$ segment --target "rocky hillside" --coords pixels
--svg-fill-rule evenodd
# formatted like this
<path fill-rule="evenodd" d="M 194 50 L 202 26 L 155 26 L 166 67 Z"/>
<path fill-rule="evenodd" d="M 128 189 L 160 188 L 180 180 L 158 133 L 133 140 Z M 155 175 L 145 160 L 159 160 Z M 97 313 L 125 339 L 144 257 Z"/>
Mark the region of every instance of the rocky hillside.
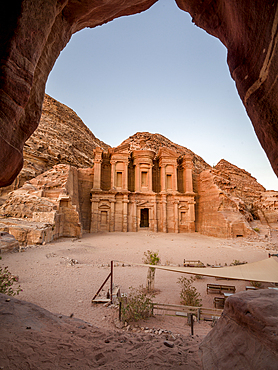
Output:
<path fill-rule="evenodd" d="M 49 96 L 45 95 L 40 123 L 37 129 L 31 137 L 26 142 L 24 148 L 24 167 L 12 185 L 0 189 L 0 205 L 3 202 L 7 193 L 22 186 L 24 182 L 31 179 L 48 170 L 55 165 L 60 164 L 68 164 L 80 168 L 91 167 L 93 163 L 93 148 L 100 147 L 107 151 L 109 146 L 95 137 L 93 133 L 88 128 L 73 110 Z M 2 201 L 1 197 L 4 197 Z"/>
<path fill-rule="evenodd" d="M 256 179 L 248 172 L 243 169 L 241 169 L 225 160 L 222 158 L 212 171 L 214 178 L 214 183 L 229 196 L 233 200 L 237 199 L 240 200 L 241 205 L 237 202 L 242 213 L 246 216 L 247 220 L 258 219 L 257 208 L 253 205 L 261 198 L 261 194 L 267 190 L 264 187 L 258 183 Z"/>
<path fill-rule="evenodd" d="M 72 165 L 78 167 L 88 167 L 92 166 L 93 150 L 96 146 L 107 150 L 109 146 L 95 137 L 94 135 L 72 109 L 64 105 L 47 95 L 45 95 L 40 123 L 34 134 L 29 138 L 24 147 L 24 155 L 26 164 L 36 171 L 38 165 L 37 160 L 41 161 L 42 166 L 49 168 L 59 163 Z"/>

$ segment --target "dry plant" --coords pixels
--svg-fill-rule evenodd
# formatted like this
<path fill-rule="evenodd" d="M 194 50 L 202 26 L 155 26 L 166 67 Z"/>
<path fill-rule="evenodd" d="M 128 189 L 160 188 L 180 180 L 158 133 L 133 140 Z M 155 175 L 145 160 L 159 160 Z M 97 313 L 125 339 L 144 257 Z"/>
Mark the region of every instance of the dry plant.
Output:
<path fill-rule="evenodd" d="M 144 256 L 143 261 L 145 264 L 154 265 L 158 265 L 160 262 L 160 257 L 158 256 L 158 252 L 154 252 L 149 250 L 146 251 L 148 252 L 144 252 Z M 149 292 L 154 290 L 155 269 L 155 268 L 150 267 L 148 268 L 147 279 L 147 285 L 146 287 Z"/>
<path fill-rule="evenodd" d="M 152 300 L 154 296 L 146 291 L 141 285 L 138 289 L 130 287 L 130 292 L 127 297 L 120 298 L 121 308 L 121 318 L 123 322 L 137 321 L 141 319 L 145 319 L 152 316 L 153 308 L 153 304 Z"/>
<path fill-rule="evenodd" d="M 183 305 L 190 306 L 194 306 L 201 307 L 202 305 L 202 301 L 201 296 L 199 292 L 197 292 L 197 289 L 192 285 L 195 280 L 195 278 L 193 277 L 187 278 L 184 276 L 178 279 L 178 284 L 180 284 L 182 289 L 181 290 L 180 295 L 181 301 L 179 302 Z"/>
<path fill-rule="evenodd" d="M 0 269 L 0 293 L 2 293 L 11 296 L 18 295 L 21 290 L 22 292 L 20 285 L 16 288 L 12 287 L 15 282 L 18 282 L 18 277 L 12 275 L 7 266 L 3 268 L 1 266 Z"/>
<path fill-rule="evenodd" d="M 241 265 L 249 263 L 245 261 L 235 260 L 230 264 L 230 266 L 234 266 Z"/>

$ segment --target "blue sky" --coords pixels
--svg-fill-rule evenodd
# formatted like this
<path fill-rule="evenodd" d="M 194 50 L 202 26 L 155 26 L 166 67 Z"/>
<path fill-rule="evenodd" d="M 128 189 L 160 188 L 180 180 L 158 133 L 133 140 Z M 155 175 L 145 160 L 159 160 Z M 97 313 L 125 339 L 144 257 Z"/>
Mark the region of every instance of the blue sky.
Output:
<path fill-rule="evenodd" d="M 83 121 L 99 139 L 112 146 L 117 146 L 128 137 L 139 131 L 145 131 L 162 134 L 177 144 L 183 145 L 202 157 L 209 165 L 215 165 L 222 158 L 249 172 L 264 186 L 269 190 L 278 190 L 278 181 L 258 140 L 231 78 L 226 61 L 227 50 L 218 40 L 192 24 L 190 16 L 178 8 L 174 0 L 161 0 L 147 11 L 133 16 L 119 18 L 105 25 L 92 29 L 85 29 L 75 34 L 60 55 L 48 79 L 46 93 L 73 109 Z"/>

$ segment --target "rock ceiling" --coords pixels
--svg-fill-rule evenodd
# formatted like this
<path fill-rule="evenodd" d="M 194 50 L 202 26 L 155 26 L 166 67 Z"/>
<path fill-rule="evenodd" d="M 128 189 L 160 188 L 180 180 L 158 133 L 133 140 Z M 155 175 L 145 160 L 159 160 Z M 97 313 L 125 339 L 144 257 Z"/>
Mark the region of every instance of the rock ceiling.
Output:
<path fill-rule="evenodd" d="M 51 0 L 47 1 L 21 0 L 15 2 L 3 2 L 0 6 L 0 48 L 1 66 L 0 93 L 1 120 L 0 131 L 0 186 L 8 185 L 13 181 L 23 165 L 22 151 L 24 143 L 36 129 L 40 119 L 46 80 L 59 54 L 69 41 L 72 34 L 86 27 L 95 27 L 118 17 L 138 13 L 147 9 L 154 4 L 156 0 L 109 0 L 96 2 L 89 0 Z M 275 171 L 278 175 L 278 128 L 277 124 L 278 110 L 277 92 L 278 88 L 278 65 L 277 61 L 278 27 L 278 11 L 277 0 L 259 0 L 255 2 L 250 0 L 243 0 L 239 2 L 226 0 L 176 0 L 178 6 L 183 10 L 190 13 L 195 24 L 219 39 L 227 47 L 228 53 L 227 61 L 238 91 L 260 141 Z"/>

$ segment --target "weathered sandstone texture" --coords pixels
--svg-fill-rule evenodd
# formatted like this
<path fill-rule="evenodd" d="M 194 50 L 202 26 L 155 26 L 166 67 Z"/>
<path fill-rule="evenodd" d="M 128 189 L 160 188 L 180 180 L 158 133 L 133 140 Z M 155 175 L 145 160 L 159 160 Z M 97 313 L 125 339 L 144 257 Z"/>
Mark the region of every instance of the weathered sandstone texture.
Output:
<path fill-rule="evenodd" d="M 55 0 L 45 1 L 22 0 L 15 3 L 3 2 L 0 11 L 0 35 L 1 47 L 0 52 L 1 68 L 0 91 L 1 122 L 0 129 L 0 186 L 10 185 L 16 177 L 23 165 L 23 145 L 37 127 L 40 118 L 46 80 L 61 50 L 66 46 L 72 34 L 86 27 L 95 27 L 118 17 L 138 13 L 147 9 L 154 4 L 156 0 L 134 0 L 130 1 L 112 0 L 100 2 L 64 0 L 60 1 Z M 190 13 L 195 24 L 219 39 L 227 47 L 228 55 L 227 60 L 232 78 L 235 80 L 237 89 L 254 127 L 256 133 L 275 171 L 278 175 L 278 128 L 277 124 L 278 112 L 278 102 L 276 98 L 278 91 L 278 32 L 278 1 L 259 0 L 255 2 L 248 0 L 238 2 L 225 0 L 175 0 L 181 9 Z"/>
<path fill-rule="evenodd" d="M 200 173 L 197 183 L 197 191 L 196 224 L 197 231 L 207 235 L 223 237 L 225 238 L 250 235 L 255 233 L 251 223 L 255 220 L 260 221 L 258 225 L 262 224 L 270 226 L 266 217 L 264 198 L 265 188 L 258 183 L 254 177 L 246 171 L 237 167 L 222 159 L 216 166 Z M 274 220 L 272 227 L 276 227 L 277 221 Z M 273 192 L 274 199 L 278 194 L 278 192 Z M 277 215 L 277 210 L 272 212 Z"/>
<path fill-rule="evenodd" d="M 263 289 L 255 291 L 241 292 L 231 296 L 226 301 L 223 313 L 216 325 L 203 341 L 200 346 L 203 368 L 205 370 L 215 370 L 241 369 L 252 370 L 277 369 L 278 359 L 278 292 L 271 289 Z"/>
<path fill-rule="evenodd" d="M 98 146 L 94 148 L 88 159 L 91 163 L 91 167 L 83 168 L 60 164 L 27 182 L 20 188 L 10 193 L 0 209 L 0 230 L 9 231 L 22 244 L 40 244 L 62 236 L 80 236 L 82 232 L 115 231 L 138 231 L 142 228 L 148 228 L 153 231 L 164 232 L 191 232 L 198 231 L 203 234 L 224 238 L 232 238 L 242 236 L 249 236 L 260 238 L 276 235 L 278 228 L 278 192 L 265 190 L 248 172 L 222 159 L 213 169 L 204 160 L 188 149 L 172 142 L 160 134 L 142 132 L 135 134 L 124 141 L 118 147 L 105 150 Z"/>
<path fill-rule="evenodd" d="M 0 209 L 0 230 L 7 231 L 14 236 L 19 241 L 21 245 L 38 244 L 46 243 L 61 236 L 81 237 L 83 230 L 88 232 L 89 228 L 88 218 L 90 215 L 90 191 L 92 187 L 92 169 L 80 169 L 67 165 L 60 164 L 54 167 L 50 170 L 25 183 L 22 187 L 10 193 L 8 199 Z"/>
<path fill-rule="evenodd" d="M 173 143 L 161 135 L 144 132 L 135 134 L 115 148 L 111 148 L 106 152 L 99 148 L 95 149 L 94 168 L 94 180 L 91 195 L 92 208 L 91 219 L 91 232 L 106 231 L 138 231 L 142 228 L 147 228 L 155 232 L 195 232 L 195 195 L 193 188 L 192 171 L 194 167 L 193 162 L 193 156 L 198 165 L 194 172 L 198 172 L 202 166 L 207 166 L 203 160 L 187 149 Z"/>
<path fill-rule="evenodd" d="M 19 243 L 15 238 L 14 236 L 5 231 L 1 231 L 0 234 L 0 253 L 6 252 L 17 251 L 19 250 Z"/>
<path fill-rule="evenodd" d="M 187 368 L 191 370 L 200 370 L 202 365 L 198 353 L 200 340 L 198 336 L 190 337 L 181 335 L 175 338 L 174 348 L 170 348 L 163 344 L 166 336 L 143 333 L 128 332 L 121 330 L 108 330 L 100 326 L 96 326 L 82 320 L 52 313 L 36 305 L 14 297 L 9 297 L 0 293 L 0 310 L 1 314 L 0 337 L 0 359 L 2 368 L 12 370 L 38 369 L 42 370 L 53 369 L 66 370 L 70 368 L 86 370 L 99 369 L 128 369 L 132 368 L 157 370 L 164 369 L 174 369 Z M 56 298 L 63 299 L 63 293 Z"/>
<path fill-rule="evenodd" d="M 0 188 L 0 205 L 4 203 L 8 193 L 22 186 L 27 181 L 47 171 L 57 164 L 66 164 L 80 168 L 92 167 L 94 154 L 93 153 L 94 148 L 99 147 L 107 150 L 109 146 L 98 139 L 92 133 L 72 109 L 64 105 L 47 95 L 45 95 L 42 110 L 42 114 L 38 128 L 26 142 L 23 149 L 24 161 L 23 169 L 12 184 L 6 187 Z"/>
<path fill-rule="evenodd" d="M 278 223 L 277 212 L 278 214 L 278 192 L 274 191 L 267 191 L 262 193 L 261 193 L 260 197 L 254 204 L 255 208 L 258 209 L 258 216 L 262 221 L 263 222 L 268 224 L 273 228 L 277 229 Z"/>

